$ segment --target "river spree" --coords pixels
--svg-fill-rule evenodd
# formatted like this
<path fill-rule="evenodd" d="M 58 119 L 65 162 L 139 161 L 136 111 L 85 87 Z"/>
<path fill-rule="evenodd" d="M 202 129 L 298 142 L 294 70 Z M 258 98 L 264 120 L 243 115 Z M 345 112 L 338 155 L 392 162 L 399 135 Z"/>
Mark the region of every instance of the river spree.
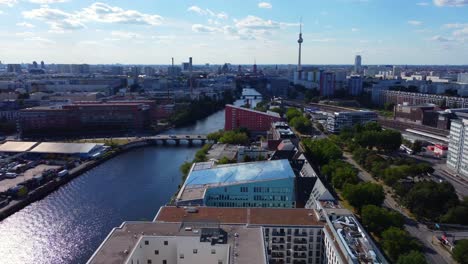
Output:
<path fill-rule="evenodd" d="M 137 149 L 118 156 L 91 170 L 62 187 L 45 198 L 28 206 L 4 220 L 0 224 L 0 263 L 16 264 L 43 263 L 59 264 L 66 263 L 85 263 L 111 230 L 125 221 L 152 220 L 160 207 L 169 201 L 181 182 L 180 165 L 185 161 L 192 160 L 199 147 L 177 146 L 168 145 Z M 205 134 L 224 128 L 224 111 L 220 111 L 191 126 L 167 131 L 168 134 Z M 235 105 L 240 105 L 245 102 L 238 100 Z"/>

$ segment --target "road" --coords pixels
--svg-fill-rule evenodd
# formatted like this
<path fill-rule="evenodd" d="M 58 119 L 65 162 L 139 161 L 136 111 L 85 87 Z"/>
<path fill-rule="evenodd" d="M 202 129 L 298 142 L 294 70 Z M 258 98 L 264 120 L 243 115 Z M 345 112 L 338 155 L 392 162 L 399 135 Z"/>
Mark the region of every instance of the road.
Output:
<path fill-rule="evenodd" d="M 441 158 L 435 157 L 431 154 L 425 154 L 429 152 L 427 152 L 420 154 L 414 155 L 410 155 L 404 152 L 399 155 L 407 157 L 418 160 L 424 162 L 430 163 L 434 169 L 433 175 L 435 176 L 435 180 L 439 180 L 441 179 L 448 182 L 452 184 L 456 192 L 460 199 L 464 197 L 468 196 L 468 181 L 462 177 L 454 175 L 449 170 L 446 165 L 446 158 Z"/>
<path fill-rule="evenodd" d="M 409 215 L 392 196 L 393 190 L 389 187 L 383 184 L 385 195 L 384 206 L 399 212 L 405 217 L 405 223 L 404 228 L 408 231 L 410 235 L 421 241 L 424 247 L 423 252 L 428 262 L 437 264 L 454 263 L 450 254 L 445 250 L 439 246 L 432 243 L 433 232 L 424 225 L 412 219 Z M 346 153 L 345 152 L 344 157 L 346 161 L 354 166 L 359 171 L 358 175 L 360 179 L 366 182 L 371 182 L 379 184 L 372 176 L 353 160 L 350 154 Z"/>

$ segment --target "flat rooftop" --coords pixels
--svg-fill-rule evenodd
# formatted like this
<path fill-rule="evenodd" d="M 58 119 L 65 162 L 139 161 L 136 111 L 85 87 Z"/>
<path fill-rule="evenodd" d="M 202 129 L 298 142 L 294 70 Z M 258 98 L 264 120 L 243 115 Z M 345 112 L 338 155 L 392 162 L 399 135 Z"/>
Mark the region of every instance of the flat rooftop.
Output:
<path fill-rule="evenodd" d="M 229 104 L 225 106 L 228 107 L 234 108 L 240 110 L 251 112 L 253 113 L 265 115 L 273 117 L 281 118 L 282 117 L 278 114 L 280 113 L 272 112 L 273 111 L 263 112 L 247 108 L 240 107 Z"/>
<path fill-rule="evenodd" d="M 1 145 L 0 146 L 0 152 L 6 152 L 15 153 L 24 152 L 29 150 L 33 147 L 39 143 L 37 142 L 29 142 L 23 141 L 25 142 L 15 141 L 8 141 Z"/>
<path fill-rule="evenodd" d="M 180 201 L 185 201 L 203 199 L 206 189 L 213 187 L 224 186 L 242 183 L 251 182 L 294 178 L 295 176 L 293 169 L 292 169 L 288 160 L 274 160 L 270 161 L 266 161 L 243 163 L 220 165 L 215 166 L 213 162 L 195 163 L 178 195 L 177 199 Z"/>
<path fill-rule="evenodd" d="M 243 163 L 220 165 L 205 169 L 200 169 L 192 170 L 186 180 L 185 185 L 201 185 L 210 184 L 229 185 L 230 183 L 258 181 L 291 178 L 296 177 L 290 165 L 288 160 L 274 160 L 272 161 L 266 161 Z"/>
<path fill-rule="evenodd" d="M 32 153 L 42 153 L 65 154 L 85 154 L 90 153 L 94 149 L 99 146 L 103 146 L 105 144 L 85 143 L 60 143 L 48 142 L 44 142 L 29 151 Z"/>
<path fill-rule="evenodd" d="M 195 226 L 191 226 L 193 231 L 185 231 L 181 223 L 166 223 L 144 222 L 124 222 L 120 227 L 113 229 L 107 238 L 101 245 L 92 257 L 89 259 L 88 264 L 120 264 L 124 263 L 130 255 L 124 253 L 124 251 L 131 252 L 142 237 L 149 236 L 200 236 L 200 232 L 195 233 L 194 230 L 200 230 Z M 220 225 L 219 227 L 228 233 L 228 243 L 232 249 L 238 254 L 234 262 L 231 255 L 230 263 L 248 264 L 253 263 L 265 263 L 266 258 L 263 246 L 263 238 L 261 228 L 249 228 L 245 226 Z M 233 235 L 237 233 L 237 238 Z"/>
<path fill-rule="evenodd" d="M 170 206 L 165 206 L 160 208 L 159 212 L 154 220 L 156 222 L 173 223 L 182 222 L 215 221 L 224 224 L 241 224 L 265 226 L 267 225 L 274 226 L 278 225 L 285 226 L 323 226 L 324 222 L 319 221 L 316 216 L 313 209 L 295 208 L 290 209 L 282 208 L 233 208 L 223 207 L 219 208 L 215 207 L 194 207 L 198 211 L 194 213 L 189 213 L 186 208 Z"/>

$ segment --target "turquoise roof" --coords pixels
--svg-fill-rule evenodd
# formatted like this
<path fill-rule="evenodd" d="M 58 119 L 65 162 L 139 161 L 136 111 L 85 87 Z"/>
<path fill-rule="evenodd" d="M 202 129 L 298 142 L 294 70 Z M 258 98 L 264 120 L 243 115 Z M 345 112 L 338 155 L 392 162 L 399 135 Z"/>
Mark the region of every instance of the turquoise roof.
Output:
<path fill-rule="evenodd" d="M 185 182 L 186 186 L 195 185 L 218 184 L 225 185 L 234 184 L 238 182 L 249 182 L 271 180 L 290 178 L 294 178 L 295 175 L 288 160 L 274 160 L 272 161 L 266 161 L 245 163 L 222 165 L 212 168 L 192 171 Z"/>

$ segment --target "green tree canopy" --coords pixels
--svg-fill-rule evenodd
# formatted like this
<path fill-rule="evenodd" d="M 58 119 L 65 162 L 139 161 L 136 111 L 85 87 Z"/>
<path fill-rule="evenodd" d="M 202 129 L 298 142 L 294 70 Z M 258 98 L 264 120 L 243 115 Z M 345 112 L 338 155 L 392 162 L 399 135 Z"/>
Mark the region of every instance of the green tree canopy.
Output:
<path fill-rule="evenodd" d="M 328 139 L 320 139 L 316 140 L 308 139 L 304 139 L 303 143 L 305 147 L 307 155 L 315 162 L 319 165 L 324 165 L 332 160 L 336 160 L 341 158 L 343 153 L 341 149 L 338 146 Z"/>
<path fill-rule="evenodd" d="M 413 250 L 408 253 L 400 256 L 398 258 L 397 264 L 427 264 L 427 262 L 424 256 L 421 252 Z"/>
<path fill-rule="evenodd" d="M 288 121 L 291 121 L 293 118 L 302 116 L 302 112 L 300 111 L 296 108 L 289 108 L 286 112 L 286 117 Z"/>
<path fill-rule="evenodd" d="M 402 228 L 404 224 L 404 217 L 400 213 L 388 210 L 384 208 L 374 205 L 364 205 L 361 212 L 361 217 L 363 225 L 370 231 L 375 233 L 380 234 L 386 229 L 390 227 L 395 227 Z"/>
<path fill-rule="evenodd" d="M 344 198 L 348 200 L 351 205 L 360 211 L 363 206 L 372 204 L 373 205 L 380 206 L 382 203 L 385 197 L 383 189 L 381 185 L 369 182 L 364 183 L 360 183 L 355 185 L 348 184 L 344 186 L 343 193 Z"/>
<path fill-rule="evenodd" d="M 419 217 L 434 220 L 441 214 L 445 214 L 448 210 L 448 209 L 457 205 L 459 201 L 455 191 L 452 185 L 446 182 L 442 183 L 430 182 L 417 182 L 404 198 L 409 209 Z"/>
<path fill-rule="evenodd" d="M 301 115 L 301 116 L 294 117 L 294 118 L 290 120 L 289 124 L 301 133 L 305 133 L 310 132 L 312 124 L 310 120 L 305 117 Z"/>
<path fill-rule="evenodd" d="M 394 227 L 390 227 L 382 233 L 382 246 L 392 260 L 397 260 L 399 256 L 412 251 L 413 250 L 419 250 L 420 246 L 406 231 L 399 228 Z"/>
<path fill-rule="evenodd" d="M 454 249 L 453 250 L 453 258 L 460 264 L 468 264 L 468 239 L 462 239 L 464 240 L 459 240 L 456 244 Z"/>

